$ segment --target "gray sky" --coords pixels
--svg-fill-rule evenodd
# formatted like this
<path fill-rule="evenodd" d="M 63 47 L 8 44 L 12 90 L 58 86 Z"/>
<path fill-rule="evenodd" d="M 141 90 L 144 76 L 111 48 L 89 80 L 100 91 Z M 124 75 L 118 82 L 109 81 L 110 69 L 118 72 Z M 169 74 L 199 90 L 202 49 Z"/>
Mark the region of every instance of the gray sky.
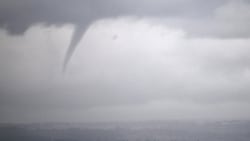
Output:
<path fill-rule="evenodd" d="M 250 60 L 250 37 L 250 2 L 242 0 L 174 0 L 170 1 L 162 0 L 105 0 L 87 0 L 83 1 L 49 0 L 5 0 L 0 2 L 0 64 L 1 68 L 0 75 L 0 122 L 36 122 L 59 121 L 77 122 L 100 121 L 117 121 L 185 119 L 249 119 L 250 115 L 248 111 L 250 107 Z M 66 50 L 74 41 L 76 49 L 68 65 L 67 71 L 62 75 L 61 71 Z"/>

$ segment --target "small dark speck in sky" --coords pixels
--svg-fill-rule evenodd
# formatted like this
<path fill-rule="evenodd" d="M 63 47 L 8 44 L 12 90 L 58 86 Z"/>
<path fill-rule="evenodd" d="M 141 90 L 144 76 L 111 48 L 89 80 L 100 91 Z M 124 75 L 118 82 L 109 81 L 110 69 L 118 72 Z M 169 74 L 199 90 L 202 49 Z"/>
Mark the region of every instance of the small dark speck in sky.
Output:
<path fill-rule="evenodd" d="M 118 38 L 118 35 L 114 34 L 116 35 L 113 35 L 112 39 L 115 40 Z"/>

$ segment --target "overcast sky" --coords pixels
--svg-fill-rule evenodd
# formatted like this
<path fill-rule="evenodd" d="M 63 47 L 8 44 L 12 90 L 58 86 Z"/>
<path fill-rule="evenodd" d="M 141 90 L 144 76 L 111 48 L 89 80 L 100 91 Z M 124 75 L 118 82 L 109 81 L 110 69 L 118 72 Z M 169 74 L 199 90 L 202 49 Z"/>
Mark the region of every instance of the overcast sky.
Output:
<path fill-rule="evenodd" d="M 250 3 L 246 0 L 114 0 L 74 0 L 70 1 L 62 0 L 2 0 L 0 6 L 0 122 L 78 122 L 101 121 L 126 121 L 167 120 L 172 119 L 177 120 L 196 119 L 207 120 L 250 120 L 250 94 Z M 69 60 L 66 72 L 62 73 L 63 62 L 69 46 L 73 46 L 72 56 Z"/>

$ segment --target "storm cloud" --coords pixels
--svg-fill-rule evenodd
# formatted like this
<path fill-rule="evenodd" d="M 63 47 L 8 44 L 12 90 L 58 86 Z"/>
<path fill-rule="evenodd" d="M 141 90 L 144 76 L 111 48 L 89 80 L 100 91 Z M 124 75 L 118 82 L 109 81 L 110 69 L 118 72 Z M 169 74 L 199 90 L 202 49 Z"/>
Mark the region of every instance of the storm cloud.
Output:
<path fill-rule="evenodd" d="M 1 1 L 0 21 L 0 25 L 6 29 L 12 34 L 20 34 L 24 32 L 33 25 L 38 23 L 42 23 L 50 25 L 63 25 L 67 23 L 71 23 L 75 25 L 75 33 L 72 37 L 67 53 L 66 52 L 63 68 L 65 69 L 69 60 L 71 57 L 79 41 L 80 40 L 90 24 L 100 19 L 108 18 L 112 18 L 124 16 L 133 16 L 142 17 L 161 18 L 165 19 L 172 18 L 178 18 L 170 22 L 176 21 L 175 25 L 187 28 L 191 35 L 201 35 L 205 36 L 207 35 L 214 36 L 214 35 L 222 37 L 248 37 L 250 32 L 247 26 L 249 22 L 249 8 L 249 4 L 244 1 L 236 2 L 233 1 L 229 2 L 224 0 L 212 1 L 185 0 L 187 1 L 179 0 L 175 1 L 171 0 L 170 1 L 160 0 L 153 1 L 137 0 L 136 1 L 132 0 L 125 1 L 121 0 L 117 1 L 118 0 L 79 0 L 67 1 L 63 0 L 41 1 L 23 0 L 19 1 L 11 0 Z"/>

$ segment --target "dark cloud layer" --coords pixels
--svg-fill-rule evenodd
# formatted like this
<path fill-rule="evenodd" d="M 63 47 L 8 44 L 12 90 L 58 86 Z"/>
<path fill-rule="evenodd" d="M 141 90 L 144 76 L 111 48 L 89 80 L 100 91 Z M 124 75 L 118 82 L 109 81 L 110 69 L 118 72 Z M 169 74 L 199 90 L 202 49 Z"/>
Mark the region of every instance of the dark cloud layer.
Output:
<path fill-rule="evenodd" d="M 221 1 L 214 1 L 208 2 L 204 1 L 190 0 L 183 1 L 183 0 L 172 1 L 156 0 L 152 1 L 140 0 L 136 0 L 134 1 L 130 0 L 126 1 L 122 0 L 104 0 L 106 1 L 98 0 L 74 0 L 70 1 L 64 0 L 54 0 L 50 1 L 46 0 L 42 1 L 36 0 L 5 0 L 1 2 L 1 10 L 0 21 L 1 25 L 5 27 L 10 33 L 20 33 L 24 32 L 27 28 L 34 24 L 42 22 L 48 24 L 63 24 L 67 23 L 80 24 L 88 23 L 97 19 L 104 18 L 114 17 L 119 16 L 144 16 L 148 17 L 152 16 L 159 17 L 178 16 L 187 17 L 205 17 L 209 15 L 215 8 L 219 6 L 218 3 L 221 4 Z"/>
<path fill-rule="evenodd" d="M 175 22 L 182 25 L 200 28 L 191 32 L 197 32 L 204 35 L 209 34 L 217 35 L 219 33 L 210 33 L 219 30 L 216 32 L 222 32 L 221 27 L 226 26 L 230 29 L 239 29 L 237 24 L 234 27 L 234 23 L 238 23 L 249 21 L 248 10 L 249 5 L 248 1 L 238 1 L 216 0 L 207 1 L 205 0 L 156 0 L 152 1 L 144 0 L 90 0 L 42 0 L 44 1 L 36 0 L 2 0 L 0 3 L 0 23 L 1 27 L 7 29 L 12 34 L 21 34 L 28 28 L 33 25 L 39 23 L 61 25 L 67 23 L 71 23 L 76 25 L 85 26 L 99 19 L 108 18 L 112 18 L 124 16 L 130 16 L 147 17 L 168 19 L 172 18 L 183 19 Z M 233 22 L 232 24 L 222 22 L 226 20 Z M 249 36 L 249 32 L 245 31 L 244 36 Z M 240 33 L 237 34 L 233 36 L 240 36 Z M 226 36 L 222 34 L 219 36 Z M 208 30 L 212 28 L 212 31 Z"/>

